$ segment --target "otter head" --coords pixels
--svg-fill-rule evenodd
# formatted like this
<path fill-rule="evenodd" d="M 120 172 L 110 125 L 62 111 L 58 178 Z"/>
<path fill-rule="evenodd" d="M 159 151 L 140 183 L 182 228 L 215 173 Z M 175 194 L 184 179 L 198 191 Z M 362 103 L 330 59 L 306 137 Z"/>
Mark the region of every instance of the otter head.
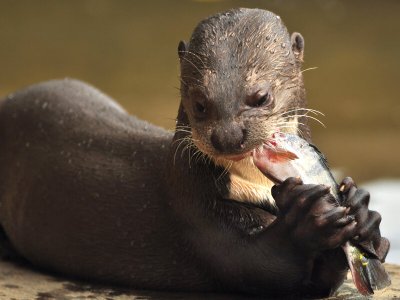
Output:
<path fill-rule="evenodd" d="M 273 202 L 269 192 L 272 183 L 261 174 L 252 162 L 250 152 L 261 145 L 273 132 L 280 131 L 297 133 L 302 131 L 300 117 L 304 114 L 301 110 L 305 105 L 304 87 L 300 68 L 303 57 L 304 41 L 300 33 L 293 33 L 291 37 L 279 16 L 265 10 L 253 9 L 235 9 L 211 17 L 201 22 L 195 29 L 189 42 L 180 42 L 178 49 L 181 66 L 181 107 L 185 114 L 187 130 L 191 132 L 191 139 L 195 147 L 204 155 L 211 159 L 215 164 L 226 168 L 230 177 L 227 197 L 240 201 Z M 303 125 L 303 130 L 308 134 L 308 129 Z"/>

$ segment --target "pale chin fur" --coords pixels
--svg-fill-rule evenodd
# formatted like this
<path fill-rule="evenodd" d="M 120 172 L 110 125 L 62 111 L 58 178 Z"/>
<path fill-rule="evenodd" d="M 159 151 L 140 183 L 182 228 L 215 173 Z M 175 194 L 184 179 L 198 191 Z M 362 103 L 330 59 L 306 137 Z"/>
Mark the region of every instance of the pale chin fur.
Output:
<path fill-rule="evenodd" d="M 248 202 L 268 204 L 275 207 L 275 202 L 271 195 L 271 189 L 274 183 L 262 174 L 254 164 L 252 156 L 249 156 L 239 161 L 233 161 L 222 159 L 215 161 L 216 164 L 228 169 L 230 181 L 229 192 L 228 198 L 234 200 L 242 202 Z"/>
<path fill-rule="evenodd" d="M 215 159 L 211 157 L 215 164 L 223 167 L 228 170 L 230 181 L 230 186 L 228 187 L 229 193 L 228 198 L 236 201 L 256 203 L 271 205 L 272 207 L 276 207 L 275 201 L 271 194 L 271 189 L 274 183 L 261 173 L 261 171 L 254 165 L 252 156 L 250 155 L 239 161 L 234 161 L 221 158 Z M 297 119 L 295 119 L 295 123 L 293 127 L 282 130 L 288 133 L 297 133 Z"/>

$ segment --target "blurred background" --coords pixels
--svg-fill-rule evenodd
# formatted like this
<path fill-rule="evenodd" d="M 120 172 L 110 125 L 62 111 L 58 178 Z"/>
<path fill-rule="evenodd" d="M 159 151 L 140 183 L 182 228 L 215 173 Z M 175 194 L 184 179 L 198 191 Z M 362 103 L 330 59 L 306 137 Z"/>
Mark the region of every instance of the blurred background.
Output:
<path fill-rule="evenodd" d="M 377 1 L 357 0 L 287 0 L 239 1 L 231 0 L 165 1 L 161 0 L 139 1 L 121 0 L 117 1 L 107 0 L 22 1 L 0 0 L 0 97 L 32 83 L 55 78 L 74 77 L 88 82 L 102 90 L 122 104 L 130 113 L 172 130 L 179 101 L 179 74 L 177 46 L 180 39 L 188 40 L 195 25 L 202 19 L 212 14 L 234 7 L 255 7 L 267 9 L 279 14 L 291 32 L 300 31 L 305 39 L 305 69 L 318 67 L 304 72 L 309 106 L 326 114 L 322 119 L 326 128 L 312 122 L 314 143 L 326 154 L 331 165 L 343 175 L 351 175 L 358 183 L 362 183 L 372 191 L 377 188 L 376 194 L 385 193 L 377 199 L 372 198 L 384 216 L 384 234 L 398 236 L 396 218 L 400 205 L 400 80 L 400 0 Z M 393 238 L 395 250 L 400 248 L 400 241 Z"/>

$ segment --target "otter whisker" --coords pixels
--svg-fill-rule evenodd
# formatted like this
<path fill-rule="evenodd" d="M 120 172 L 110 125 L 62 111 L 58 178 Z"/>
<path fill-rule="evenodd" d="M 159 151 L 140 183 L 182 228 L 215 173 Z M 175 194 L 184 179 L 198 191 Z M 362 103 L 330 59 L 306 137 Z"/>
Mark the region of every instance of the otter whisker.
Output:
<path fill-rule="evenodd" d="M 181 75 L 181 78 L 185 78 L 194 80 L 201 84 L 203 84 L 203 82 L 199 79 L 195 77 L 191 76 L 183 75 Z"/>
<path fill-rule="evenodd" d="M 298 88 L 301 87 L 297 84 L 296 84 L 289 86 L 285 87 L 285 90 L 289 90 L 294 88 Z"/>
<path fill-rule="evenodd" d="M 195 160 L 196 164 L 199 163 L 200 160 L 203 159 L 203 154 L 198 148 L 193 155 L 193 157 Z"/>
<path fill-rule="evenodd" d="M 188 125 L 177 125 L 176 128 L 182 128 L 186 129 L 190 129 L 192 128 Z"/>
<path fill-rule="evenodd" d="M 276 126 L 279 130 L 286 129 L 293 129 L 293 126 L 289 126 L 279 125 L 280 126 Z M 304 134 L 302 130 L 298 127 L 296 127 L 296 130 L 301 134 L 299 135 L 304 136 Z"/>
<path fill-rule="evenodd" d="M 191 154 L 190 150 L 194 148 L 192 147 L 195 147 L 193 143 L 190 141 L 184 148 L 181 154 L 181 159 L 183 156 L 183 154 L 187 149 L 189 152 L 188 158 L 189 168 L 191 168 L 191 163 L 192 155 L 189 154 Z"/>
<path fill-rule="evenodd" d="M 207 162 L 207 158 L 206 154 L 202 152 L 202 151 L 198 149 L 196 153 L 197 155 L 197 161 L 195 162 L 199 162 L 200 160 L 201 159 L 204 164 L 205 164 L 209 163 Z"/>
<path fill-rule="evenodd" d="M 184 151 L 187 150 L 189 151 L 188 159 L 189 161 L 189 168 L 191 167 L 191 163 L 198 151 L 202 152 L 196 147 L 196 146 L 194 142 L 196 140 L 192 138 L 194 137 L 189 137 L 188 144 L 187 144 L 182 152 L 181 157 L 182 157 Z M 194 152 L 192 151 L 190 150 L 194 150 Z"/>
<path fill-rule="evenodd" d="M 283 118 L 286 120 L 290 118 L 299 118 L 303 117 L 308 118 L 314 120 L 320 124 L 324 127 L 326 127 L 324 123 L 317 118 L 309 115 L 311 113 L 315 115 L 316 116 L 320 115 L 324 116 L 324 114 L 318 110 L 305 108 L 297 108 L 285 111 L 278 113 L 278 112 L 272 115 L 267 116 L 271 119 L 272 116 L 276 118 Z"/>
<path fill-rule="evenodd" d="M 177 130 L 183 130 L 187 132 L 191 132 L 191 128 L 190 127 L 186 127 L 178 125 L 174 128 Z"/>
<path fill-rule="evenodd" d="M 306 69 L 305 69 L 300 72 L 301 73 L 303 73 L 307 71 L 312 70 L 318 69 L 318 67 L 311 67 Z"/>
<path fill-rule="evenodd" d="M 191 131 L 190 130 L 180 129 L 176 129 L 175 132 L 179 132 L 191 134 Z"/>
<path fill-rule="evenodd" d="M 317 118 L 309 115 L 307 114 L 304 114 L 300 115 L 295 115 L 295 117 L 300 117 L 298 118 L 303 117 L 308 118 L 315 121 L 325 128 L 326 128 L 325 124 Z"/>
<path fill-rule="evenodd" d="M 179 142 L 175 150 L 174 157 L 174 163 L 175 165 L 176 157 L 176 156 L 178 152 L 180 147 L 186 143 L 185 147 L 182 149 L 181 153 L 181 157 L 183 157 L 184 152 L 189 149 L 189 147 L 193 144 L 194 146 L 193 140 L 191 136 L 186 136 L 184 137 L 173 142 L 173 143 L 178 142 Z"/>
<path fill-rule="evenodd" d="M 193 161 L 194 159 L 197 164 L 201 159 L 206 165 L 208 163 L 206 154 L 204 152 L 197 148 L 195 144 L 193 142 L 191 146 L 195 151 L 191 156 L 191 160 Z"/>
<path fill-rule="evenodd" d="M 174 157 L 174 162 L 175 164 L 175 160 L 177 153 L 178 152 L 180 147 L 186 142 L 187 142 L 187 137 L 183 137 L 185 138 L 179 139 L 173 142 L 174 143 L 179 142 L 179 143 L 176 148 L 175 150 Z"/>
<path fill-rule="evenodd" d="M 176 143 L 188 138 L 188 135 L 185 136 L 181 138 L 179 138 L 173 141 L 172 144 L 173 145 Z M 178 130 L 176 131 L 180 131 L 182 130 Z"/>
<path fill-rule="evenodd" d="M 175 132 L 180 132 L 189 133 L 190 136 L 192 132 L 191 130 L 191 127 L 187 125 L 177 125 L 175 128 Z"/>
<path fill-rule="evenodd" d="M 197 164 L 199 161 L 200 156 L 201 158 L 201 154 L 199 150 L 197 149 L 195 150 L 194 148 L 191 154 L 191 160 L 195 162 Z"/>
<path fill-rule="evenodd" d="M 197 54 L 191 51 L 186 51 L 184 52 L 194 56 L 196 58 L 202 63 L 205 68 L 206 66 L 206 65 L 202 58 Z"/>
<path fill-rule="evenodd" d="M 316 115 L 320 115 L 325 116 L 322 112 L 314 109 L 306 108 L 296 108 L 286 111 L 283 112 L 279 115 L 277 116 L 285 116 L 283 115 L 295 112 L 308 113 L 308 112 L 312 113 Z"/>
<path fill-rule="evenodd" d="M 202 72 L 193 62 L 188 59 L 184 57 L 181 58 L 186 61 L 192 65 L 199 73 L 200 74 L 202 74 Z"/>
<path fill-rule="evenodd" d="M 188 86 L 188 85 L 180 76 L 179 78 L 180 81 L 183 85 Z"/>
<path fill-rule="evenodd" d="M 197 84 L 192 82 L 191 85 L 196 86 L 202 88 L 204 87 L 200 84 Z M 180 80 L 185 86 L 188 86 L 188 84 L 184 81 L 183 80 L 181 77 Z M 199 82 L 201 83 L 200 80 Z M 185 77 L 187 77 L 186 75 Z"/>
<path fill-rule="evenodd" d="M 216 180 L 217 181 L 218 181 L 224 176 L 229 173 L 229 171 L 231 168 L 233 164 L 233 160 L 232 162 L 231 160 L 227 166 L 224 166 L 224 170 L 221 173 Z M 219 160 L 218 158 L 217 161 Z"/>

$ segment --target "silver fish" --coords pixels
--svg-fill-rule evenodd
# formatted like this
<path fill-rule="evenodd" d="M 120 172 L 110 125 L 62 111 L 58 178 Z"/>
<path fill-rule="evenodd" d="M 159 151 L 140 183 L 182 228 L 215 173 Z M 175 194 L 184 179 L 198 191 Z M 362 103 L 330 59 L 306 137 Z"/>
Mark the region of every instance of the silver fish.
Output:
<path fill-rule="evenodd" d="M 317 148 L 298 136 L 279 132 L 274 134 L 266 141 L 262 147 L 253 152 L 253 159 L 254 163 L 262 173 L 275 183 L 279 184 L 290 177 L 300 177 L 304 184 L 322 184 L 332 187 L 330 192 L 339 206 L 343 201 L 338 186 L 331 172 L 323 155 Z M 391 284 L 390 279 L 382 264 L 378 259 L 367 254 L 358 247 L 348 242 L 342 247 L 345 253 L 352 275 L 354 283 L 360 293 L 364 295 L 372 295 L 373 291 L 385 288 Z"/>

